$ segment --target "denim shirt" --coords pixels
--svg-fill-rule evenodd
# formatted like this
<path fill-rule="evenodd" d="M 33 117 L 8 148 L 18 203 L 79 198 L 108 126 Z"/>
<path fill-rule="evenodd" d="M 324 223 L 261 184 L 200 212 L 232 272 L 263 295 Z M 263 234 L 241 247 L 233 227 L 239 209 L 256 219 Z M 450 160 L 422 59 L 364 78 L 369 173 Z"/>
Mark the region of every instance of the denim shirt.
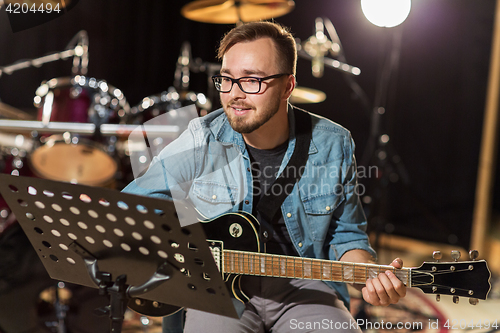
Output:
<path fill-rule="evenodd" d="M 366 232 L 367 222 L 357 192 L 357 178 L 354 145 L 350 132 L 339 125 L 327 119 L 311 114 L 313 131 L 306 164 L 300 181 L 291 188 L 283 189 L 289 193 L 281 207 L 281 212 L 294 247 L 301 257 L 337 260 L 346 252 L 355 249 L 363 249 L 375 257 L 375 252 L 370 246 Z M 211 219 L 225 212 L 252 212 L 253 198 L 252 188 L 253 182 L 250 161 L 243 137 L 232 129 L 223 110 L 219 109 L 203 117 L 192 120 L 187 129 L 156 156 L 145 174 L 131 182 L 123 191 L 129 193 L 166 199 L 183 200 L 189 199 L 200 213 Z M 289 161 L 296 145 L 294 113 L 289 110 L 288 115 L 290 130 L 288 147 L 278 173 L 281 173 Z M 345 283 L 325 282 L 337 291 L 341 299 L 348 305 L 350 299 Z"/>

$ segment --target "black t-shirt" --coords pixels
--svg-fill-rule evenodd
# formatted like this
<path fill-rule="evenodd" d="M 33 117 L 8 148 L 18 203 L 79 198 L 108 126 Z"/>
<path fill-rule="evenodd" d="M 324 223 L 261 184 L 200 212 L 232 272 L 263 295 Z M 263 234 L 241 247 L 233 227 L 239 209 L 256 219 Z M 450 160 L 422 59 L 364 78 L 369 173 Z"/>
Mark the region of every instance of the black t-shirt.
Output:
<path fill-rule="evenodd" d="M 247 145 L 247 149 L 249 153 L 253 178 L 253 215 L 257 216 L 255 210 L 260 200 L 273 183 L 277 177 L 279 169 L 285 154 L 288 147 L 288 140 L 274 149 L 265 150 L 257 149 Z M 267 221 L 272 227 L 272 232 L 266 244 L 266 253 L 297 256 L 297 252 L 293 246 L 280 209 L 279 208 L 273 221 Z M 273 187 L 271 193 L 278 193 L 284 189 Z"/>

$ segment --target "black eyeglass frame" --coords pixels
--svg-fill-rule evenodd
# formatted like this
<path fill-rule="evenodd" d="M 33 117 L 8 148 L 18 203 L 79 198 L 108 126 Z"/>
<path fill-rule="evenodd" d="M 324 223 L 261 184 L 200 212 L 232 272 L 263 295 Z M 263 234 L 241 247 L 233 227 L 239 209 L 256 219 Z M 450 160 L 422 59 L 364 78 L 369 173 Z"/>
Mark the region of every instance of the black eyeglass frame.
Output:
<path fill-rule="evenodd" d="M 247 94 L 256 94 L 260 92 L 262 84 L 263 81 L 275 78 L 278 78 L 287 75 L 291 75 L 293 74 L 281 73 L 279 74 L 272 75 L 262 78 L 249 76 L 247 77 L 241 77 L 237 79 L 234 79 L 224 75 L 214 75 L 212 76 L 212 80 L 214 83 L 215 87 L 217 91 L 223 93 L 227 93 L 231 91 L 234 85 L 234 83 L 236 83 L 240 89 L 242 91 Z M 259 83 L 259 87 L 257 91 L 255 92 L 246 92 L 242 87 L 242 86 L 239 81 L 243 79 L 254 79 L 258 81 Z M 218 78 L 224 78 L 228 79 L 232 81 L 231 87 L 228 91 L 223 91 L 218 88 L 218 84 L 214 81 Z"/>

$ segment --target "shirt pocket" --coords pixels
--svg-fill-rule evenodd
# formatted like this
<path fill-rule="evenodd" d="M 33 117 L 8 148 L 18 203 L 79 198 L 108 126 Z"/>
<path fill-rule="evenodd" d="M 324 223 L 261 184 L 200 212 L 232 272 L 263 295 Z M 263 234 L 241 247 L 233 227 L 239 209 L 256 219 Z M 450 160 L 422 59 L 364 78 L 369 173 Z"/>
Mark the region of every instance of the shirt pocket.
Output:
<path fill-rule="evenodd" d="M 197 210 L 202 214 L 204 218 L 213 218 L 218 216 L 231 210 L 238 202 L 239 195 L 237 186 L 233 186 L 212 180 L 202 180 L 198 179 L 193 182 L 191 199 Z"/>
<path fill-rule="evenodd" d="M 307 227 L 313 240 L 323 242 L 331 228 L 332 214 L 340 205 L 344 200 L 344 196 L 341 194 L 327 193 L 329 194 L 320 195 L 302 200 L 305 213 L 306 213 Z"/>

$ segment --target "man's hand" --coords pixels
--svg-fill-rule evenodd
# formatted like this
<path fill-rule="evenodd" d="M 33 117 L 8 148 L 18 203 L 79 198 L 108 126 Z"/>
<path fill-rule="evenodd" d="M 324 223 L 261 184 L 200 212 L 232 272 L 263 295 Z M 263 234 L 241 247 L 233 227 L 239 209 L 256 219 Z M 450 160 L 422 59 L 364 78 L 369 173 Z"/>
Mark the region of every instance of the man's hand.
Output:
<path fill-rule="evenodd" d="M 379 305 L 386 306 L 397 303 L 400 299 L 406 295 L 406 286 L 398 279 L 394 273 L 388 270 L 384 273 L 379 274 L 377 278 L 369 279 L 366 281 L 366 285 L 361 289 L 364 300 L 372 305 L 379 306 Z M 397 257 L 390 265 L 396 268 L 403 268 L 403 261 Z"/>

